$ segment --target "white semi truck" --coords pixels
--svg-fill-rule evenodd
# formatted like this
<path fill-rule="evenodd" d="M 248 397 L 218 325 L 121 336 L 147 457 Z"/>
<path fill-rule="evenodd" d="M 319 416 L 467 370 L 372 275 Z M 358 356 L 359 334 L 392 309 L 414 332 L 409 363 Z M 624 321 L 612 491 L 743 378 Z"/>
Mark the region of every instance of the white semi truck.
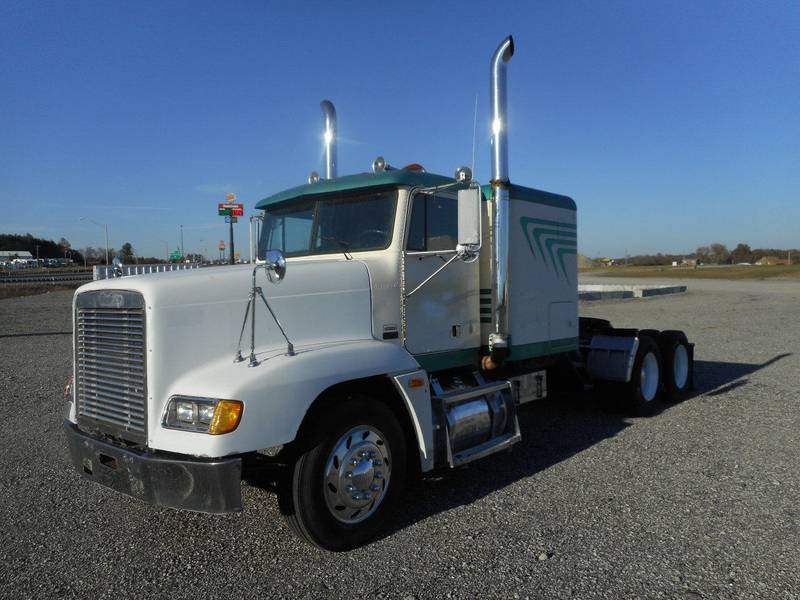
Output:
<path fill-rule="evenodd" d="M 679 401 L 692 386 L 693 346 L 680 331 L 614 329 L 607 321 L 578 318 L 576 205 L 570 198 L 510 183 L 507 166 L 506 69 L 515 47 L 508 36 L 491 58 L 492 165 L 489 185 L 479 186 L 467 168 L 458 169 L 454 178 L 428 173 L 417 164 L 395 170 L 379 157 L 370 173 L 342 176 L 336 174 L 336 115 L 332 103 L 325 101 L 325 176 L 259 201 L 263 216 L 256 264 L 108 279 L 81 286 L 74 295 L 74 382 L 69 390 L 65 428 L 73 464 L 83 476 L 123 493 L 157 505 L 216 514 L 242 510 L 241 481 L 257 469 L 275 475 L 281 509 L 292 529 L 307 541 L 325 549 L 344 550 L 363 544 L 376 534 L 396 507 L 407 476 L 456 467 L 512 447 L 521 437 L 516 411 L 525 403 L 545 398 L 555 384 L 594 384 L 604 397 L 637 414 L 650 414 L 660 401 Z"/>

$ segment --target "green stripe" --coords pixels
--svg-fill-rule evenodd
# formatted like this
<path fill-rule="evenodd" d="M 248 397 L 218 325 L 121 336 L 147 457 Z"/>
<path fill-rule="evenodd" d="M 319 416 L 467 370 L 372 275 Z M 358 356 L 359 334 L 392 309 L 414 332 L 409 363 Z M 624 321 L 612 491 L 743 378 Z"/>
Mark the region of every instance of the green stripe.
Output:
<path fill-rule="evenodd" d="M 577 248 L 560 248 L 557 252 L 561 266 L 563 273 L 564 271 L 565 278 L 570 279 L 566 271 L 564 259 L 564 255 L 571 254 L 577 254 Z"/>
<path fill-rule="evenodd" d="M 483 314 L 490 314 L 492 313 L 492 309 L 490 308 L 480 308 L 480 313 Z"/>
<path fill-rule="evenodd" d="M 574 224 L 558 221 L 549 220 L 526 217 L 521 218 L 528 223 L 532 223 L 554 227 L 562 227 L 575 230 L 578 227 Z"/>
<path fill-rule="evenodd" d="M 551 238 L 547 240 L 546 245 L 549 254 L 555 271 L 558 273 L 558 266 L 556 262 L 553 246 L 556 245 L 568 247 L 576 247 L 577 245 L 576 241 L 572 240 L 565 240 L 557 238 Z M 566 277 L 566 271 L 565 274 Z"/>
<path fill-rule="evenodd" d="M 429 372 L 470 365 L 477 365 L 479 357 L 479 348 L 472 349 L 431 353 L 414 355 L 414 357 L 421 367 Z"/>
<path fill-rule="evenodd" d="M 490 298 L 480 298 L 479 302 L 481 303 L 479 304 L 487 304 L 491 305 L 492 301 L 492 299 Z"/>
<path fill-rule="evenodd" d="M 458 367 L 477 365 L 480 354 L 480 348 L 441 352 L 413 355 L 421 367 L 430 372 Z M 579 346 L 578 338 L 565 338 L 515 346 L 512 346 L 511 354 L 508 360 L 512 362 L 538 357 L 553 355 L 576 350 Z M 491 322 L 490 318 L 485 322 Z M 480 322 L 484 322 L 483 317 Z"/>
<path fill-rule="evenodd" d="M 490 318 L 484 317 L 480 317 L 480 322 L 483 323 L 492 323 L 492 319 Z"/>
<path fill-rule="evenodd" d="M 511 354 L 509 360 L 514 361 L 556 354 L 578 349 L 579 345 L 578 338 L 564 338 L 559 339 L 533 343 L 519 346 L 512 346 Z"/>
<path fill-rule="evenodd" d="M 569 280 L 564 259 L 564 254 L 577 254 L 576 225 L 557 221 L 521 217 L 520 223 L 533 256 L 537 256 L 534 246 L 534 241 L 538 248 L 538 252 L 546 266 L 548 262 L 544 251 L 546 248 L 553 269 L 559 277 L 563 274 L 565 278 Z M 545 227 L 534 227 L 529 230 L 530 224 L 539 224 Z M 544 243 L 544 248 L 541 240 L 545 236 L 550 236 Z M 563 246 L 558 251 L 554 250 L 554 246 Z"/>
<path fill-rule="evenodd" d="M 482 288 L 481 287 L 480 292 L 481 295 L 492 294 L 492 289 L 488 289 Z"/>

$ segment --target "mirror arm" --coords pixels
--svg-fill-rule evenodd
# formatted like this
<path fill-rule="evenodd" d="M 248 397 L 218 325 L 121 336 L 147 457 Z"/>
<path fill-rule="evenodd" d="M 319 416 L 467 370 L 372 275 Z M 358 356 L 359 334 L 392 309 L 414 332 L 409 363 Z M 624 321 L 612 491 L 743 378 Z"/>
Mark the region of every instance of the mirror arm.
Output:
<path fill-rule="evenodd" d="M 255 354 L 255 332 L 256 310 L 256 296 L 260 297 L 285 340 L 287 344 L 287 353 L 290 357 L 295 355 L 294 347 L 277 317 L 267 300 L 261 287 L 257 286 L 257 273 L 259 269 L 264 269 L 268 279 L 273 283 L 272 272 L 275 268 L 275 263 L 259 263 L 252 269 L 252 284 L 245 310 L 234 362 L 244 362 L 241 350 L 242 340 L 248 319 L 250 319 L 250 346 L 249 367 L 256 367 L 259 363 Z"/>
<path fill-rule="evenodd" d="M 405 295 L 407 299 L 419 290 L 436 276 L 455 260 L 460 259 L 464 256 L 466 251 L 465 247 L 459 245 L 457 248 L 456 254 L 447 261 L 412 290 Z"/>
<path fill-rule="evenodd" d="M 295 355 L 294 347 L 287 335 L 280 322 L 267 301 L 266 297 L 265 297 L 261 288 L 260 287 L 255 290 L 261 298 L 266 307 L 284 338 L 287 344 L 287 353 L 290 357 Z M 251 355 L 254 359 L 254 354 Z"/>

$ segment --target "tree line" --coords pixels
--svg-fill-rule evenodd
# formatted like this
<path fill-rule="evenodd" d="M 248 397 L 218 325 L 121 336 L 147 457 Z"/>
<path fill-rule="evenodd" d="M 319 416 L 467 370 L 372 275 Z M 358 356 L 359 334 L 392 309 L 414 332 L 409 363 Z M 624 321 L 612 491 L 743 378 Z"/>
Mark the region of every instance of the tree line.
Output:
<path fill-rule="evenodd" d="M 0 250 L 7 251 L 25 251 L 30 252 L 31 256 L 35 258 L 45 259 L 52 258 L 71 259 L 76 263 L 83 262 L 84 256 L 80 251 L 72 248 L 70 242 L 63 237 L 57 242 L 53 240 L 35 237 L 29 234 L 0 234 Z"/>
<path fill-rule="evenodd" d="M 46 259 L 70 259 L 77 265 L 97 265 L 106 263 L 106 249 L 102 247 L 96 247 L 89 246 L 79 249 L 72 248 L 71 243 L 63 237 L 57 242 L 53 240 L 35 237 L 29 234 L 0 234 L 0 250 L 7 251 L 28 251 L 33 258 Z M 119 249 L 109 248 L 108 253 L 109 262 L 117 255 L 126 264 L 140 263 L 145 264 L 150 264 L 168 262 L 161 258 L 137 256 L 131 243 L 127 242 Z"/>
<path fill-rule="evenodd" d="M 687 260 L 692 260 L 700 264 L 713 264 L 722 265 L 727 264 L 754 263 L 765 257 L 775 257 L 781 259 L 789 260 L 793 263 L 800 261 L 800 250 L 791 249 L 758 248 L 752 249 L 747 243 L 740 243 L 731 251 L 726 245 L 718 242 L 698 247 L 693 253 L 683 254 L 672 254 L 636 255 L 614 260 L 619 264 L 627 264 L 635 266 L 668 266 L 676 262 L 680 264 Z"/>

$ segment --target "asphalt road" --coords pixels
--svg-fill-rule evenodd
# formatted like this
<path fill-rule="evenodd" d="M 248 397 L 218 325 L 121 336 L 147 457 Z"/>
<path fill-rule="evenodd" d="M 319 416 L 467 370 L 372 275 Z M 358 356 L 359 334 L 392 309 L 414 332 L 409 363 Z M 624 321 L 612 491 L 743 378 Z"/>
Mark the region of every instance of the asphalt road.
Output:
<path fill-rule="evenodd" d="M 0 596 L 7 598 L 236 598 L 240 597 L 413 598 L 750 598 L 779 599 L 800 598 L 800 422 L 797 387 L 800 371 L 800 282 L 692 282 L 686 295 L 582 305 L 582 314 L 610 318 L 615 325 L 684 329 L 697 344 L 696 396 L 649 418 L 626 418 L 599 411 L 589 395 L 533 404 L 522 413 L 523 440 L 511 451 L 412 485 L 386 537 L 345 555 L 324 553 L 299 542 L 283 523 L 274 496 L 249 486 L 244 489 L 245 512 L 233 516 L 208 516 L 154 508 L 82 480 L 69 466 L 61 431 L 63 386 L 71 368 L 69 291 L 0 301 L 0 405 L 4 417 L 0 463 Z"/>

